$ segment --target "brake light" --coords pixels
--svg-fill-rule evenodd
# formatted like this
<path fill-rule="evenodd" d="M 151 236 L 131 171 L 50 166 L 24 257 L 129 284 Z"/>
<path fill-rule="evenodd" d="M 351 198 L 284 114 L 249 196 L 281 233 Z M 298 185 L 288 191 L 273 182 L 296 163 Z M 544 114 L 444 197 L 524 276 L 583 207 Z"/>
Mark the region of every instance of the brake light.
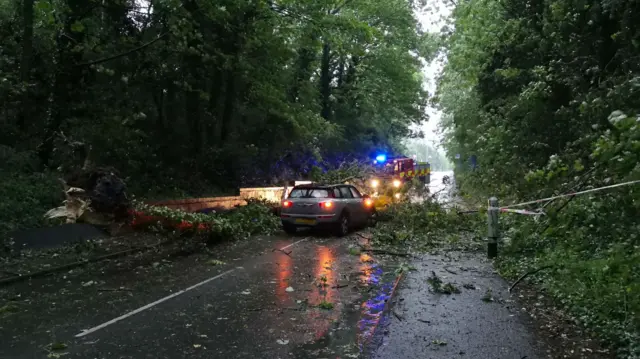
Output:
<path fill-rule="evenodd" d="M 333 207 L 333 202 L 321 202 L 320 201 L 319 206 L 324 209 L 329 209 Z"/>
<path fill-rule="evenodd" d="M 288 208 L 292 206 L 292 202 L 290 201 L 284 201 L 282 205 L 283 208 Z"/>
<path fill-rule="evenodd" d="M 373 204 L 373 200 L 368 198 L 364 200 L 364 203 L 366 207 L 371 207 Z"/>

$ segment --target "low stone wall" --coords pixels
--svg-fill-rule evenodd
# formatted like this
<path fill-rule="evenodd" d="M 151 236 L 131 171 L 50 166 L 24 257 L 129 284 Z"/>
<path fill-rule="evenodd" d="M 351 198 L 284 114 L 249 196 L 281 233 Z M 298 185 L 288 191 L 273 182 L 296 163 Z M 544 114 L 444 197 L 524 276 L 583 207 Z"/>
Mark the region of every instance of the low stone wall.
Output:
<path fill-rule="evenodd" d="M 228 197 L 219 197 L 195 198 L 176 200 L 170 200 L 154 202 L 149 202 L 148 205 L 167 207 L 173 209 L 178 209 L 187 212 L 195 212 L 202 209 L 211 208 L 231 209 L 237 206 L 242 206 L 247 204 L 246 200 L 239 196 L 230 196 Z"/>
<path fill-rule="evenodd" d="M 240 197 L 244 199 L 260 199 L 265 200 L 269 202 L 278 203 L 281 201 L 284 187 L 266 187 L 262 188 L 240 188 Z"/>
<path fill-rule="evenodd" d="M 260 199 L 275 203 L 280 203 L 284 189 L 284 187 L 264 187 L 262 188 L 240 188 L 240 196 L 215 197 L 201 198 L 195 198 L 149 202 L 147 204 L 155 206 L 162 206 L 174 209 L 179 209 L 188 212 L 195 212 L 206 208 L 231 209 L 237 206 L 241 206 L 246 205 L 248 199 Z M 289 191 L 293 187 L 288 187 Z"/>

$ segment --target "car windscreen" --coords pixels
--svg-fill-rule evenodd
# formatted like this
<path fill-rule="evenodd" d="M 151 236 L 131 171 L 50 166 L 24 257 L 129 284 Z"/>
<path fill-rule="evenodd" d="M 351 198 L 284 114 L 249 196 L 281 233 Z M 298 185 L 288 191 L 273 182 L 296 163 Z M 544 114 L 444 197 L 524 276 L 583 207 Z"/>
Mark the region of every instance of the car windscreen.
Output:
<path fill-rule="evenodd" d="M 295 188 L 290 192 L 289 198 L 329 198 L 330 194 L 329 190 L 325 189 L 317 188 Z"/>

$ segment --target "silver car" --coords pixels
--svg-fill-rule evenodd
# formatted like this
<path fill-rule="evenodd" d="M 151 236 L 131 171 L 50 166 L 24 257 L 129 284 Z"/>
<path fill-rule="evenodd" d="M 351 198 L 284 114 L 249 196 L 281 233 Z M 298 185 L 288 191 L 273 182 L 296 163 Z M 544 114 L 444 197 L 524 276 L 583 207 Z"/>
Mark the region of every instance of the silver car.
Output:
<path fill-rule="evenodd" d="M 363 195 L 352 185 L 331 185 L 327 186 L 313 185 L 301 185 L 293 188 L 287 199 L 282 201 L 281 212 L 281 218 L 284 230 L 288 233 L 295 233 L 299 227 L 328 228 L 334 230 L 337 235 L 344 236 L 353 228 L 375 224 L 376 215 L 372 200 L 367 195 Z"/>

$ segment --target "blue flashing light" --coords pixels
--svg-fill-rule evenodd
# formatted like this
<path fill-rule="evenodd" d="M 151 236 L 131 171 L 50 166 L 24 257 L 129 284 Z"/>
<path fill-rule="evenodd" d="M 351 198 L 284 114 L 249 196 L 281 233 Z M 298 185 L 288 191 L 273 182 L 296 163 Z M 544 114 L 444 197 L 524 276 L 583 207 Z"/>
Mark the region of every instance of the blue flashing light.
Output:
<path fill-rule="evenodd" d="M 380 163 L 386 162 L 387 158 L 387 156 L 383 154 L 381 154 L 376 156 L 376 161 L 378 162 L 382 162 Z"/>

